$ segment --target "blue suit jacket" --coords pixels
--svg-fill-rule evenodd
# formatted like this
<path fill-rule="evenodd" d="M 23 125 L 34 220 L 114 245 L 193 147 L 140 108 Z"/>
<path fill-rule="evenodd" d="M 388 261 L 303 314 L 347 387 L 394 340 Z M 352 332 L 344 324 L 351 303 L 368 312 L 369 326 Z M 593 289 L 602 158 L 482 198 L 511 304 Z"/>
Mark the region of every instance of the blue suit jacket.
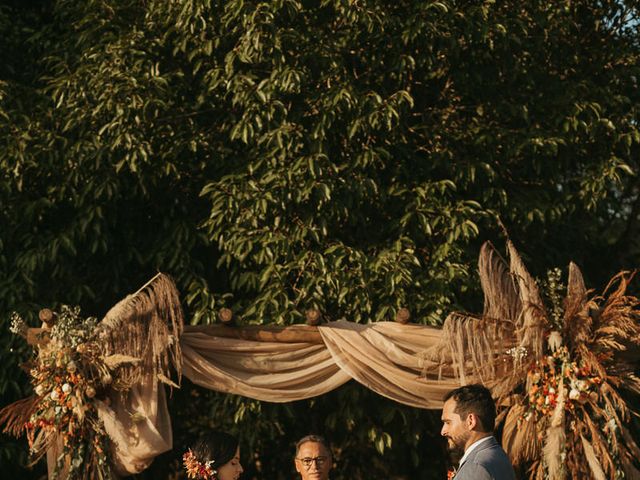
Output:
<path fill-rule="evenodd" d="M 498 443 L 494 437 L 490 437 L 490 439 L 483 442 L 474 449 L 460 466 L 454 478 L 456 480 L 514 480 L 516 479 L 513 467 L 506 453 Z"/>

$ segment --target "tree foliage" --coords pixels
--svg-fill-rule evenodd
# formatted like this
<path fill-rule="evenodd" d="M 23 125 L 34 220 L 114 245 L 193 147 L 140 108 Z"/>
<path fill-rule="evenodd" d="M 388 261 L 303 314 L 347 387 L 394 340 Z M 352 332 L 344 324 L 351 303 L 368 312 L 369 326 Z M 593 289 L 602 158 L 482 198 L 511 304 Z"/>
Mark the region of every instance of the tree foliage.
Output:
<path fill-rule="evenodd" d="M 575 259 L 596 285 L 620 267 L 634 266 L 638 257 L 638 160 L 639 50 L 637 1 L 565 0 L 550 2 L 326 0 L 225 1 L 110 0 L 81 2 L 49 1 L 0 5 L 0 310 L 4 326 L 12 309 L 29 316 L 45 305 L 80 304 L 87 313 L 99 315 L 159 270 L 175 276 L 191 323 L 209 323 L 222 305 L 232 308 L 243 324 L 302 322 L 306 308 L 318 308 L 326 318 L 366 322 L 392 319 L 399 308 L 408 307 L 416 321 L 438 325 L 448 311 L 464 306 L 477 312 L 477 280 L 473 273 L 478 241 L 498 237 L 500 218 L 537 273 Z M 364 412 L 340 411 L 326 399 L 316 399 L 320 413 L 335 407 L 334 421 L 316 425 L 328 433 L 339 432 L 337 425 L 352 425 L 351 435 L 363 442 L 357 453 L 383 451 L 388 465 L 401 458 L 403 446 L 413 452 L 413 471 L 428 471 L 413 441 L 395 427 L 392 445 L 379 435 L 368 436 Z M 254 409 L 283 428 L 242 432 L 258 448 L 258 431 L 274 442 L 291 442 L 293 420 L 281 407 L 202 393 L 195 404 L 230 419 L 242 409 Z M 13 399 L 27 387 L 14 375 L 22 354 L 5 334 L 0 341 L 0 359 L 7 368 L 0 376 L 2 398 Z M 376 411 L 383 401 L 360 393 L 363 407 Z M 342 405 L 349 397 L 336 394 L 332 400 Z"/>

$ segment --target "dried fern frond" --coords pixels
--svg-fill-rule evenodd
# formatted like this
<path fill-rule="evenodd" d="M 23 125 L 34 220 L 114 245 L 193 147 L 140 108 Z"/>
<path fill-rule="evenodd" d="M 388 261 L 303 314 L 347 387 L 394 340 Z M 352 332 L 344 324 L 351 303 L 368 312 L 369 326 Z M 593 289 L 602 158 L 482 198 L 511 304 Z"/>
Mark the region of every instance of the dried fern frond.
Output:
<path fill-rule="evenodd" d="M 587 344 L 580 344 L 575 347 L 575 352 L 582 362 L 584 366 L 588 368 L 593 372 L 602 378 L 607 378 L 607 371 L 601 363 L 596 354 Z"/>
<path fill-rule="evenodd" d="M 544 465 L 541 459 L 532 463 L 531 467 L 528 470 L 528 478 L 531 480 L 545 480 L 545 470 Z"/>
<path fill-rule="evenodd" d="M 640 459 L 640 448 L 637 443 L 636 439 L 633 438 L 625 426 L 620 426 L 619 428 L 622 437 L 625 443 L 625 449 L 629 451 L 633 458 L 637 460 Z"/>
<path fill-rule="evenodd" d="M 23 433 L 25 429 L 25 425 L 35 410 L 39 398 L 35 395 L 33 395 L 12 403 L 6 406 L 0 410 L 0 425 L 4 424 L 3 432 L 8 433 L 16 437 L 20 437 Z"/>

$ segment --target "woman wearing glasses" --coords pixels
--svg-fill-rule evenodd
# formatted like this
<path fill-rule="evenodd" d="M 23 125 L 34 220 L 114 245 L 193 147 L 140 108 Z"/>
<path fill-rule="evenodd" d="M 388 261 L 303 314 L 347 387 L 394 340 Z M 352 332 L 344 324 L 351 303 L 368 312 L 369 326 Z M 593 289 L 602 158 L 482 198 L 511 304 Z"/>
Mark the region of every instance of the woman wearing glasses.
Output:
<path fill-rule="evenodd" d="M 327 480 L 329 477 L 329 472 L 333 465 L 333 461 L 331 451 L 327 442 L 323 437 L 315 435 L 308 435 L 299 440 L 296 446 L 296 454 L 295 461 L 296 471 L 300 474 L 301 480 Z"/>
<path fill-rule="evenodd" d="M 206 480 L 237 480 L 243 472 L 243 468 L 240 462 L 239 441 L 234 437 L 224 432 L 216 431 L 212 431 L 203 438 L 183 455 L 183 462 L 189 479 Z"/>

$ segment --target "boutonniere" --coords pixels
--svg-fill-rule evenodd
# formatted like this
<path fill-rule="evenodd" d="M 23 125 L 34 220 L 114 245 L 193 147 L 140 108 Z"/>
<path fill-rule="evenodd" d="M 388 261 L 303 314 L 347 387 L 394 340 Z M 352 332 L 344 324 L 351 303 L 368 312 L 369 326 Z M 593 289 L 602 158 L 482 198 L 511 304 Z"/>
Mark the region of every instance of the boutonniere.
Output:
<path fill-rule="evenodd" d="M 457 472 L 457 470 L 456 468 L 452 468 L 447 471 L 447 480 L 452 480 L 455 476 Z"/>

